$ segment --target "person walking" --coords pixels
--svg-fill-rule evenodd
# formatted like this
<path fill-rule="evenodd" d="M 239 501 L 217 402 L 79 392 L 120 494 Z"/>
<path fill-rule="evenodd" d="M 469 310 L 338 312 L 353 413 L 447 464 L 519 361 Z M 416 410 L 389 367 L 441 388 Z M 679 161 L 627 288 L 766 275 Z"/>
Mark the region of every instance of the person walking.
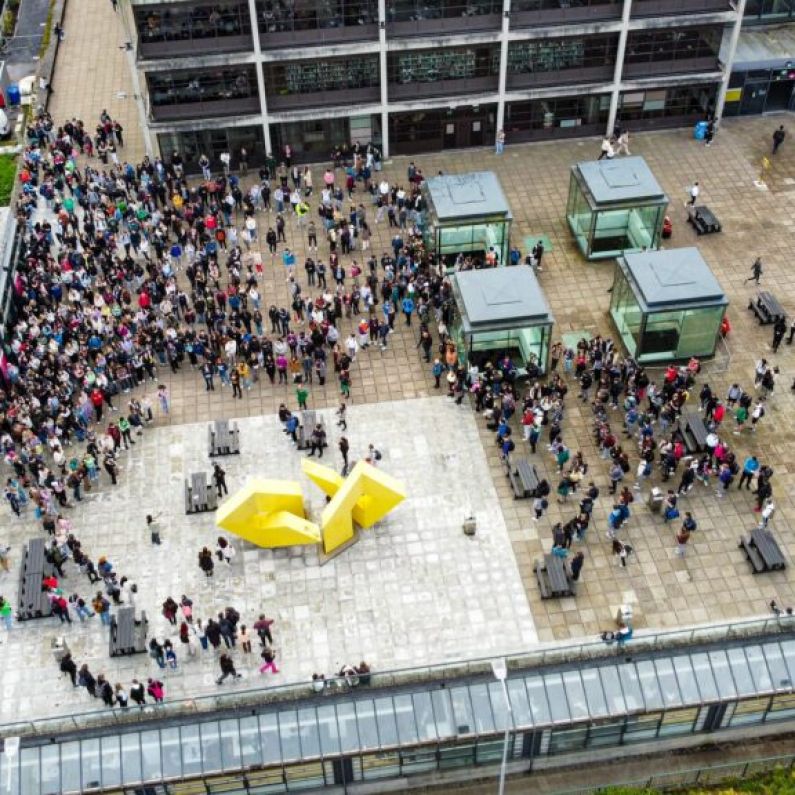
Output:
<path fill-rule="evenodd" d="M 773 135 L 773 139 L 772 154 L 775 155 L 783 142 L 786 136 L 786 132 L 782 124 L 778 129 L 774 131 Z"/>
<path fill-rule="evenodd" d="M 690 538 L 690 531 L 686 529 L 683 522 L 683 524 L 676 536 L 677 547 L 675 551 L 677 556 L 681 557 L 685 557 L 686 551 L 686 546 Z"/>
<path fill-rule="evenodd" d="M 219 657 L 219 664 L 221 672 L 221 676 L 216 680 L 216 684 L 220 685 L 225 681 L 227 677 L 231 676 L 234 678 L 241 678 L 241 674 L 237 672 L 233 661 L 231 657 L 224 653 Z"/>
<path fill-rule="evenodd" d="M 61 660 L 59 667 L 61 672 L 68 674 L 71 680 L 73 687 L 78 687 L 77 678 L 77 666 L 71 654 L 67 652 Z"/>
<path fill-rule="evenodd" d="M 263 674 L 268 670 L 274 674 L 279 673 L 279 669 L 276 667 L 275 660 L 275 652 L 270 648 L 264 648 L 261 653 L 261 657 L 264 662 L 259 668 L 259 673 Z"/>
<path fill-rule="evenodd" d="M 623 543 L 618 538 L 613 538 L 612 543 L 612 554 L 617 557 L 618 565 L 623 568 L 626 568 L 628 556 L 632 550 L 632 547 Z"/>
<path fill-rule="evenodd" d="M 163 703 L 164 697 L 164 686 L 162 682 L 152 678 L 148 678 L 147 683 L 147 694 L 154 699 L 155 703 Z"/>
<path fill-rule="evenodd" d="M 348 457 L 350 446 L 348 439 L 343 435 L 338 442 L 338 448 L 343 459 L 343 477 L 347 474 L 349 463 Z"/>
<path fill-rule="evenodd" d="M 127 693 L 124 689 L 121 683 L 117 683 L 115 687 L 115 699 L 118 706 L 124 709 L 128 708 L 129 698 Z"/>
<path fill-rule="evenodd" d="M 207 578 L 213 577 L 214 567 L 214 563 L 211 551 L 205 546 L 200 552 L 198 558 L 199 567 L 205 574 Z"/>
<path fill-rule="evenodd" d="M 691 187 L 689 191 L 689 196 L 690 196 L 688 204 L 691 206 L 694 206 L 697 200 L 700 193 L 700 186 L 698 181 L 695 181 Z"/>
<path fill-rule="evenodd" d="M 776 320 L 774 325 L 773 332 L 772 348 L 773 352 L 777 352 L 786 332 L 786 321 L 783 316 L 779 316 Z"/>
<path fill-rule="evenodd" d="M 78 685 L 85 687 L 88 693 L 93 697 L 97 697 L 96 687 L 97 681 L 91 673 L 87 664 L 83 664 L 79 670 L 78 681 Z"/>
<path fill-rule="evenodd" d="M 762 261 L 760 257 L 757 257 L 752 266 L 751 271 L 751 276 L 746 279 L 745 284 L 749 281 L 754 281 L 756 285 L 759 285 L 761 274 L 762 276 L 763 270 Z"/>
<path fill-rule="evenodd" d="M 771 498 L 766 499 L 764 506 L 760 514 L 760 521 L 758 527 L 760 529 L 766 528 L 776 508 L 774 501 L 771 496 Z"/>
<path fill-rule="evenodd" d="M 580 575 L 584 562 L 584 552 L 578 551 L 571 560 L 570 567 L 572 580 L 577 581 L 579 580 Z"/>

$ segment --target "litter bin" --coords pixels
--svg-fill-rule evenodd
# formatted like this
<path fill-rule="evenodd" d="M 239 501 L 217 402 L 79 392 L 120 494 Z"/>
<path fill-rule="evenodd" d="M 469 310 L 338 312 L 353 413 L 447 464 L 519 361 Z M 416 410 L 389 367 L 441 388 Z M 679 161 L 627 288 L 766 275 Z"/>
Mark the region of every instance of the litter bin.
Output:
<path fill-rule="evenodd" d="M 57 663 L 60 663 L 65 655 L 71 652 L 63 636 L 57 636 L 51 640 L 51 650 Z"/>
<path fill-rule="evenodd" d="M 664 500 L 664 496 L 661 490 L 657 487 L 652 487 L 648 500 L 648 507 L 652 513 L 660 513 Z"/>
<path fill-rule="evenodd" d="M 18 84 L 9 84 L 6 90 L 6 99 L 9 106 L 18 106 L 21 102 L 21 93 Z"/>
<path fill-rule="evenodd" d="M 695 124 L 694 130 L 694 138 L 697 140 L 705 140 L 706 134 L 708 127 L 708 121 L 700 121 Z"/>

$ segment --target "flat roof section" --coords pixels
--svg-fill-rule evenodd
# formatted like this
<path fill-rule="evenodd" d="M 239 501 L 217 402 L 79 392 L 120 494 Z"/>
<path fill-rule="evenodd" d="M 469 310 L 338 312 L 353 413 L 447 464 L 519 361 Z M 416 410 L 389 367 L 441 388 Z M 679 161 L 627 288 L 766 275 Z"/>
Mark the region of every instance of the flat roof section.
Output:
<path fill-rule="evenodd" d="M 720 285 L 696 246 L 676 249 L 628 253 L 621 257 L 625 270 L 639 290 L 642 298 L 650 310 L 660 307 L 702 305 L 706 304 L 725 305 L 728 301 Z"/>
<path fill-rule="evenodd" d="M 789 69 L 795 60 L 795 31 L 790 24 L 772 27 L 743 29 L 741 32 L 732 66 L 732 72 L 767 69 L 780 70 Z"/>
<path fill-rule="evenodd" d="M 516 326 L 554 321 L 542 289 L 532 269 L 527 266 L 521 265 L 514 267 L 505 267 L 457 272 L 454 276 L 458 294 L 463 304 L 459 308 L 469 321 L 473 331 L 478 331 L 479 327 Z"/>
<path fill-rule="evenodd" d="M 511 218 L 511 211 L 500 183 L 495 173 L 489 172 L 474 172 L 458 175 L 446 175 L 434 177 L 427 180 L 428 194 L 439 221 L 462 219 L 484 216 L 502 215 L 507 218 Z"/>
<path fill-rule="evenodd" d="M 600 205 L 637 201 L 641 202 L 658 200 L 667 202 L 667 197 L 643 158 L 639 156 L 633 156 L 597 161 L 586 161 L 578 163 L 572 167 L 578 171 L 595 202 Z"/>

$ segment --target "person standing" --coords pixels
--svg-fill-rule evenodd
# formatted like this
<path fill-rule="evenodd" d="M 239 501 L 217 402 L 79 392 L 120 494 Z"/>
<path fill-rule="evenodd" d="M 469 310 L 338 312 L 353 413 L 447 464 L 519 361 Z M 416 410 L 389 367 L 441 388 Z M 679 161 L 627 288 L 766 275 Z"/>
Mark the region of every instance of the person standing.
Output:
<path fill-rule="evenodd" d="M 349 442 L 345 436 L 342 436 L 338 443 L 338 448 L 343 459 L 343 476 L 347 473 L 349 465 L 348 456 L 350 447 Z"/>
<path fill-rule="evenodd" d="M 689 190 L 689 194 L 690 198 L 688 203 L 690 206 L 694 206 L 697 200 L 700 193 L 700 186 L 698 181 L 695 181 Z"/>
<path fill-rule="evenodd" d="M 213 478 L 217 491 L 217 495 L 219 499 L 224 494 L 228 494 L 228 489 L 225 478 L 226 473 L 217 462 L 213 464 Z"/>
<path fill-rule="evenodd" d="M 758 527 L 760 529 L 766 528 L 772 515 L 774 512 L 776 507 L 772 497 L 766 500 L 763 508 L 760 514 L 760 521 Z"/>
<path fill-rule="evenodd" d="M 500 155 L 504 152 L 505 138 L 505 133 L 503 129 L 497 131 L 495 142 L 495 155 Z"/>
<path fill-rule="evenodd" d="M 773 141 L 772 154 L 775 155 L 778 149 L 781 145 L 786 137 L 786 133 L 783 125 L 779 125 L 781 126 L 773 133 Z"/>
<path fill-rule="evenodd" d="M 130 696 L 136 704 L 142 707 L 146 704 L 144 685 L 137 679 L 133 679 L 131 688 L 130 689 Z"/>
<path fill-rule="evenodd" d="M 762 261 L 760 257 L 757 257 L 752 266 L 751 272 L 751 276 L 744 281 L 746 282 L 754 280 L 756 285 L 759 285 L 760 279 L 763 272 Z"/>
<path fill-rule="evenodd" d="M 746 490 L 750 490 L 752 480 L 758 471 L 760 466 L 759 462 L 756 456 L 751 455 L 745 459 L 740 479 L 738 485 L 738 489 L 741 489 L 744 483 L 746 486 Z"/>
<path fill-rule="evenodd" d="M 152 678 L 148 678 L 147 693 L 153 698 L 156 703 L 163 703 L 164 697 L 164 686 L 162 682 Z"/>
<path fill-rule="evenodd" d="M 89 694 L 93 697 L 97 697 L 96 686 L 96 680 L 90 671 L 87 664 L 83 664 L 79 670 L 78 681 L 79 685 L 85 687 Z"/>
<path fill-rule="evenodd" d="M 121 683 L 117 683 L 115 687 L 115 698 L 116 702 L 121 708 L 126 709 L 128 706 L 128 702 L 129 698 L 127 693 L 124 689 Z"/>
<path fill-rule="evenodd" d="M 147 527 L 150 533 L 150 538 L 153 545 L 161 545 L 160 526 L 157 520 L 161 514 L 154 515 L 156 516 L 148 515 L 146 517 Z"/>
<path fill-rule="evenodd" d="M 677 556 L 684 557 L 686 553 L 686 546 L 689 541 L 692 530 L 695 528 L 695 522 L 689 512 L 685 514 L 685 520 L 676 536 L 677 547 L 676 552 Z"/>
<path fill-rule="evenodd" d="M 774 323 L 773 334 L 772 349 L 776 353 L 780 345 L 786 332 L 786 321 L 783 316 L 779 316 Z"/>
<path fill-rule="evenodd" d="M 214 563 L 211 551 L 206 546 L 200 551 L 198 559 L 199 566 L 205 574 L 207 578 L 213 577 Z"/>
<path fill-rule="evenodd" d="M 579 550 L 572 559 L 570 564 L 572 581 L 578 581 L 584 562 L 584 553 Z"/>

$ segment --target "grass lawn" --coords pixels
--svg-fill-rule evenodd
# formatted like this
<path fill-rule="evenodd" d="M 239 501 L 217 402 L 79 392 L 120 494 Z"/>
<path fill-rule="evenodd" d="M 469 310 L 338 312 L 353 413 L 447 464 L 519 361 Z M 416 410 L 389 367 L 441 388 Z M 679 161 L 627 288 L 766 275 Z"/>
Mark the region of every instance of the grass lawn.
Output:
<path fill-rule="evenodd" d="M 0 155 L 0 206 L 8 206 L 16 175 L 16 157 L 12 155 Z"/>

